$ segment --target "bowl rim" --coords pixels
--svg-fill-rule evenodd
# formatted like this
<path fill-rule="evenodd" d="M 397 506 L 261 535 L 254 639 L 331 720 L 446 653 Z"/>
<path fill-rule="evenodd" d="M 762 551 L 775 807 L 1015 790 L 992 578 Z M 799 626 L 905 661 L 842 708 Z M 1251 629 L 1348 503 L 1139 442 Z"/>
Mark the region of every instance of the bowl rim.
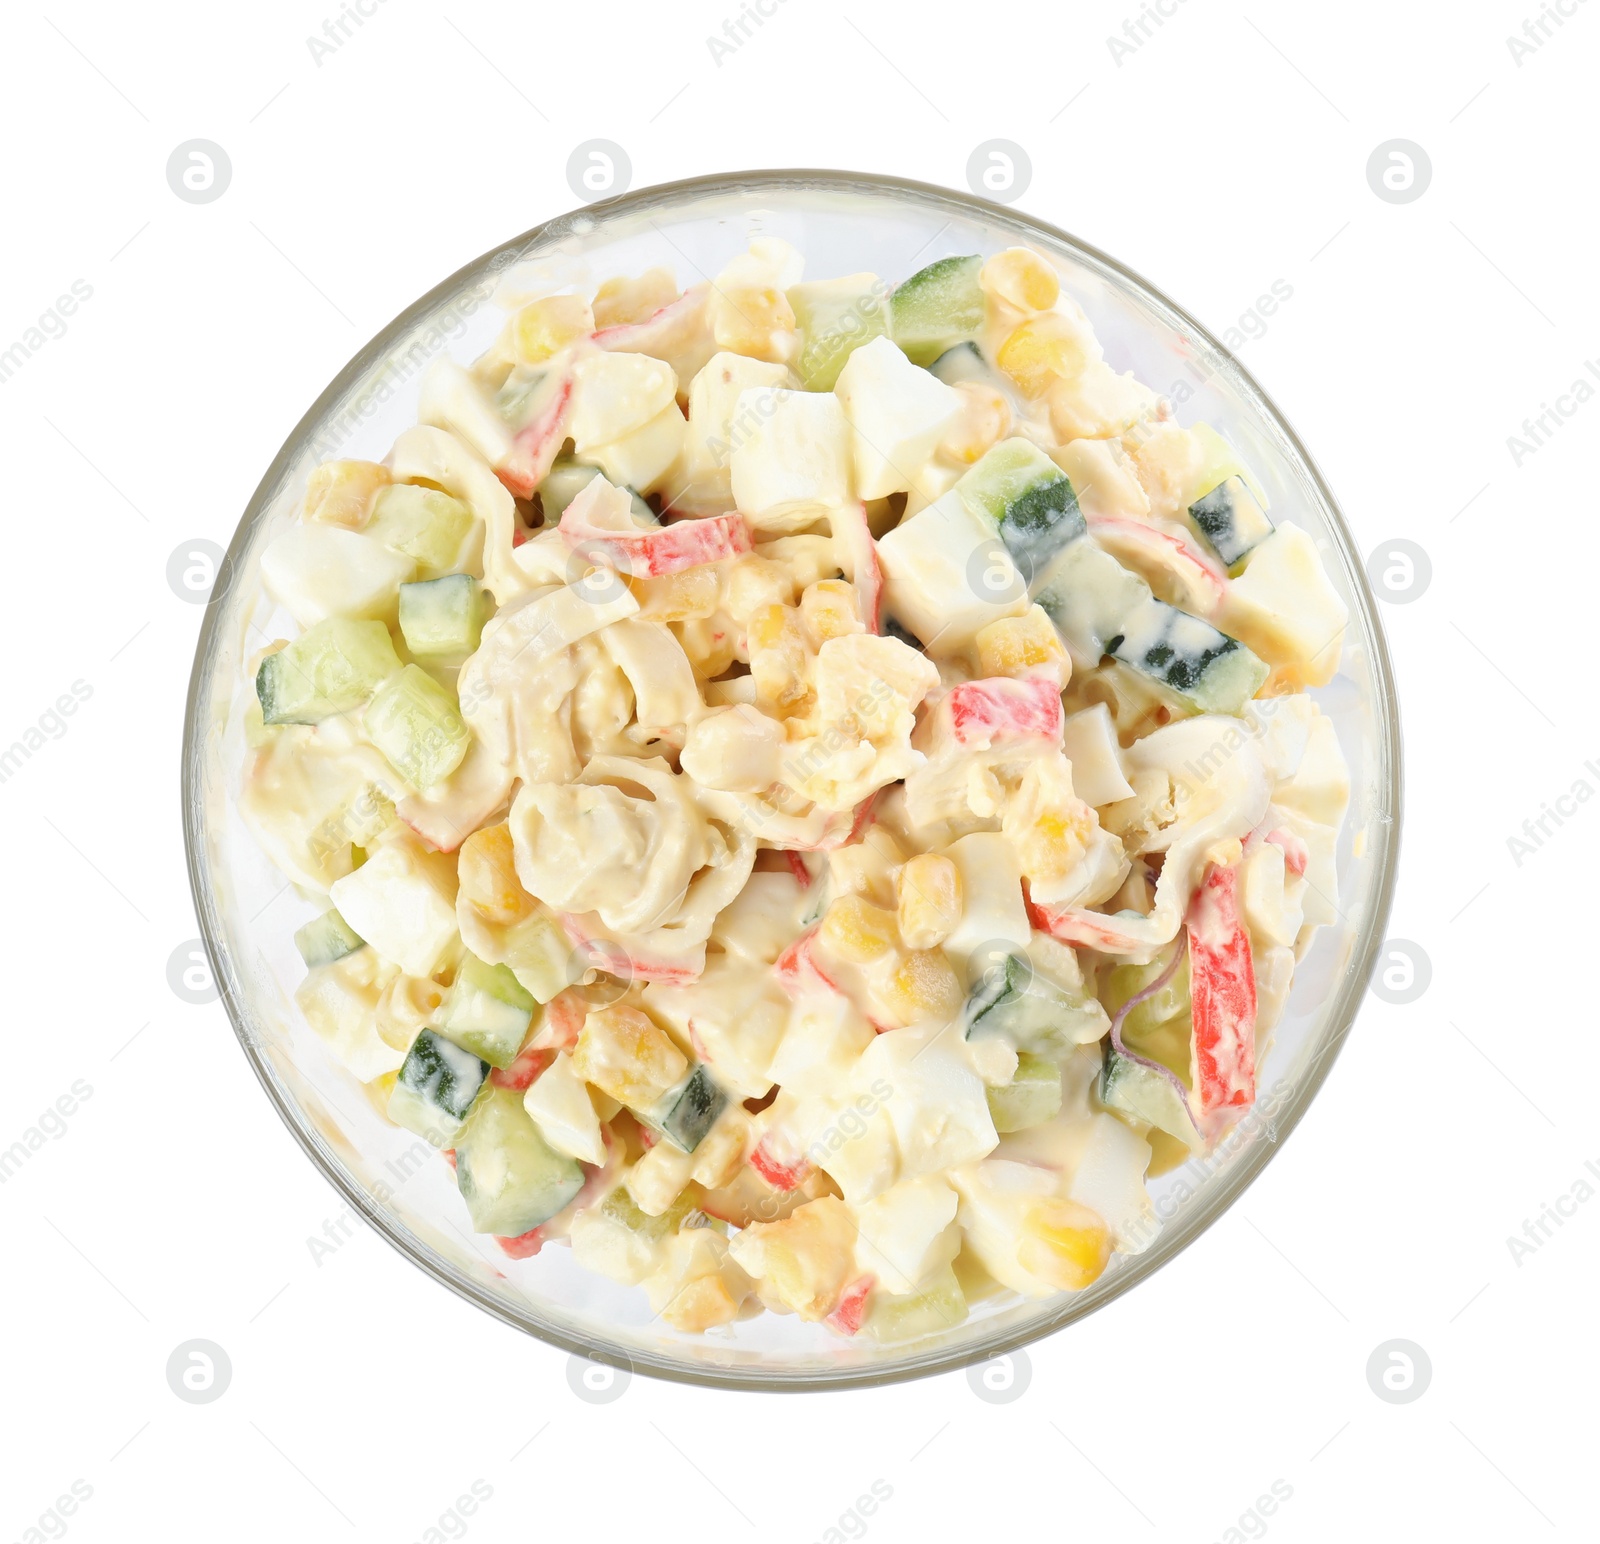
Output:
<path fill-rule="evenodd" d="M 640 187 L 550 218 L 470 260 L 396 315 L 350 358 L 291 430 L 247 503 L 221 564 L 198 636 L 185 707 L 180 788 L 187 874 L 203 945 L 236 1038 L 277 1113 L 307 1156 L 356 1213 L 408 1261 L 465 1300 L 521 1332 L 587 1360 L 693 1386 L 763 1392 L 817 1392 L 883 1386 L 965 1368 L 1014 1352 L 1106 1307 L 1169 1263 L 1207 1232 L 1272 1161 L 1318 1094 L 1351 1031 L 1383 941 L 1397 882 L 1404 778 L 1397 694 L 1387 640 L 1353 533 L 1322 471 L 1283 412 L 1238 359 L 1209 329 L 1134 269 L 1050 221 L 963 191 L 898 176 L 821 168 L 778 168 L 704 174 Z M 1173 1223 L 1089 1302 L 1069 1294 L 1057 1309 L 971 1345 L 911 1355 L 890 1367 L 852 1366 L 791 1374 L 755 1373 L 588 1341 L 553 1324 L 533 1322 L 396 1225 L 345 1167 L 325 1154 L 278 1082 L 261 1047 L 254 1042 L 229 984 L 232 978 L 206 859 L 200 784 L 205 736 L 204 701 L 221 635 L 222 604 L 257 524 L 279 487 L 284 474 L 327 413 L 408 328 L 469 285 L 545 240 L 612 216 L 692 197 L 768 191 L 787 195 L 829 190 L 908 197 L 1029 228 L 1100 265 L 1152 298 L 1230 365 L 1256 407 L 1284 437 L 1309 478 L 1335 532 L 1369 637 L 1380 759 L 1372 842 L 1378 867 L 1371 909 L 1346 963 L 1315 1059 L 1295 1084 L 1289 1101 L 1272 1118 L 1268 1141 L 1256 1140 L 1222 1172 L 1208 1179 L 1204 1197 L 1181 1227 Z"/>

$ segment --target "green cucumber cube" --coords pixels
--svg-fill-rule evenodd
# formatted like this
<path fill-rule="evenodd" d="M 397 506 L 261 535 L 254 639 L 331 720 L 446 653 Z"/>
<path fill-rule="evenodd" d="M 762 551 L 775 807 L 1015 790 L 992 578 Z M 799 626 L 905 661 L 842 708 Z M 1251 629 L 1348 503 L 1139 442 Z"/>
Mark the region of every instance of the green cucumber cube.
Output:
<path fill-rule="evenodd" d="M 365 946 L 365 942 L 333 907 L 295 932 L 294 941 L 305 964 L 310 968 L 334 962 Z"/>
<path fill-rule="evenodd" d="M 475 1102 L 455 1139 L 457 1182 L 475 1231 L 505 1237 L 520 1237 L 564 1209 L 583 1187 L 584 1173 L 578 1162 L 551 1149 L 524 1108 L 522 1093 L 490 1084 Z"/>
<path fill-rule="evenodd" d="M 467 574 L 454 574 L 399 586 L 399 625 L 408 650 L 419 658 L 463 658 L 478 649 L 484 618 L 483 596 L 476 578 Z"/>
<path fill-rule="evenodd" d="M 1043 608 L 1080 664 L 1097 666 L 1112 639 L 1123 633 L 1126 616 L 1151 597 L 1149 586 L 1140 576 L 1125 568 L 1091 539 L 1069 542 L 1032 580 L 1029 597 Z"/>
<path fill-rule="evenodd" d="M 456 769 L 470 746 L 471 734 L 461 717 L 455 697 L 422 668 L 412 663 L 383 685 L 369 703 L 363 720 L 367 736 L 394 768 L 419 793 L 431 787 Z"/>
<path fill-rule="evenodd" d="M 1106 643 L 1108 653 L 1205 711 L 1239 715 L 1267 679 L 1271 669 L 1247 647 L 1203 621 L 1151 597 L 1125 617 L 1120 635 Z"/>
<path fill-rule="evenodd" d="M 928 368 L 935 377 L 948 385 L 953 386 L 968 382 L 993 384 L 995 377 L 992 369 L 985 360 L 976 343 L 968 341 L 957 345 L 941 354 Z"/>
<path fill-rule="evenodd" d="M 1274 525 L 1241 476 L 1232 476 L 1188 506 L 1188 514 L 1195 528 L 1213 548 L 1225 566 L 1231 570 L 1274 531 Z"/>
<path fill-rule="evenodd" d="M 537 1004 L 507 966 L 489 964 L 466 953 L 439 1013 L 438 1033 L 498 1068 L 506 1068 L 515 1060 L 530 1027 Z"/>
<path fill-rule="evenodd" d="M 1137 1126 L 1151 1126 L 1192 1147 L 1200 1146 L 1200 1138 L 1185 1101 L 1170 1081 L 1152 1068 L 1117 1054 L 1108 1040 L 1096 1093 L 1102 1106 L 1128 1123 Z"/>
<path fill-rule="evenodd" d="M 670 1105 L 661 1123 L 663 1133 L 683 1152 L 694 1152 L 727 1104 L 727 1096 L 716 1084 L 703 1064 L 697 1064 L 679 1088 L 667 1096 Z"/>
<path fill-rule="evenodd" d="M 984 324 L 984 298 L 978 281 L 983 259 L 973 255 L 942 258 L 909 277 L 893 293 L 890 304 L 890 337 L 915 364 L 928 366 L 956 344 L 972 339 Z"/>
<path fill-rule="evenodd" d="M 558 523 L 567 506 L 601 472 L 599 467 L 571 461 L 563 461 L 555 463 L 537 490 L 547 529 Z M 635 489 L 629 488 L 631 513 L 636 523 L 645 528 L 660 526 L 660 520 Z"/>
<path fill-rule="evenodd" d="M 424 1028 L 409 1049 L 388 1102 L 389 1118 L 441 1148 L 454 1141 L 467 1114 L 486 1083 L 490 1064 Z"/>
<path fill-rule="evenodd" d="M 600 1213 L 648 1245 L 657 1244 L 679 1231 L 694 1206 L 690 1191 L 686 1188 L 659 1216 L 651 1216 L 643 1212 L 632 1199 L 625 1186 L 617 1185 L 600 1204 Z"/>
<path fill-rule="evenodd" d="M 264 724 L 313 724 L 360 707 L 384 681 L 399 673 L 401 666 L 387 628 L 381 621 L 330 617 L 312 627 L 284 649 L 263 659 L 257 673 L 256 689 Z"/>
<path fill-rule="evenodd" d="M 888 287 L 874 274 L 862 273 L 838 279 L 797 284 L 786 292 L 800 335 L 800 349 L 794 365 L 805 390 L 831 392 L 851 352 L 888 331 Z"/>
<path fill-rule="evenodd" d="M 948 1264 L 932 1275 L 919 1292 L 908 1296 L 891 1296 L 874 1291 L 863 1330 L 878 1342 L 903 1342 L 952 1329 L 964 1321 L 968 1313 L 967 1302 L 953 1269 Z"/>
<path fill-rule="evenodd" d="M 364 533 L 377 539 L 389 549 L 414 560 L 422 571 L 448 572 L 455 567 L 476 519 L 466 505 L 448 494 L 435 489 L 401 483 L 384 487 L 373 502 L 372 512 Z"/>
<path fill-rule="evenodd" d="M 1031 441 L 1016 436 L 992 447 L 955 485 L 969 506 L 995 527 L 1025 578 L 1041 572 L 1059 550 L 1086 533 L 1086 523 L 1071 483 L 1065 473 Z"/>
<path fill-rule="evenodd" d="M 578 982 L 589 968 L 553 915 L 541 907 L 529 917 L 507 929 L 504 939 L 505 965 L 510 968 L 519 983 L 540 1004 L 548 1003 L 563 989 Z"/>
<path fill-rule="evenodd" d="M 1010 1084 L 987 1088 L 987 1101 L 996 1131 L 1002 1134 L 1024 1130 L 1054 1118 L 1062 1107 L 1062 1073 L 1059 1063 L 1023 1052 L 1018 1058 L 1018 1067 Z"/>
<path fill-rule="evenodd" d="M 1086 993 L 1075 996 L 1039 972 L 1025 954 L 1009 954 L 986 969 L 973 984 L 965 1009 L 965 1038 L 970 1040 L 1000 1034 L 1021 1054 L 1062 1056 L 1074 1045 L 1098 1038 L 1105 1025 L 1104 1013 L 1096 999 Z"/>

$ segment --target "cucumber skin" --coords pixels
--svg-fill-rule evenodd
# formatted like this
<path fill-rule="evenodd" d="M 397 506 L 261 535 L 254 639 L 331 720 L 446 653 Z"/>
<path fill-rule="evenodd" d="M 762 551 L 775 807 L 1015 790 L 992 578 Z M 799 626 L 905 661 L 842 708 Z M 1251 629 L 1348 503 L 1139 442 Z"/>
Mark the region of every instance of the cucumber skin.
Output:
<path fill-rule="evenodd" d="M 473 1106 L 456 1139 L 457 1183 L 476 1232 L 516 1238 L 549 1220 L 571 1202 L 585 1183 L 581 1165 L 551 1150 L 524 1109 L 521 1094 L 491 1084 Z M 481 1160 L 484 1180 L 498 1180 L 493 1189 L 480 1187 L 478 1172 Z"/>
<path fill-rule="evenodd" d="M 365 942 L 333 907 L 298 929 L 293 936 L 297 949 L 308 968 L 333 963 L 365 947 Z"/>
<path fill-rule="evenodd" d="M 476 1082 L 471 1081 L 471 1070 L 461 1059 L 472 1056 L 432 1030 L 424 1028 L 413 1043 L 400 1070 L 390 1102 L 390 1116 L 398 1124 L 442 1145 L 454 1139 L 467 1114 L 487 1083 L 489 1064 L 480 1058 L 470 1058 L 476 1065 Z M 402 1113 L 411 1113 L 412 1120 L 400 1119 Z"/>
<path fill-rule="evenodd" d="M 681 1088 L 677 1098 L 662 1121 L 662 1130 L 675 1146 L 687 1153 L 694 1152 L 728 1103 L 727 1096 L 715 1083 L 703 1064 L 697 1064 Z"/>
<path fill-rule="evenodd" d="M 472 575 L 455 574 L 399 586 L 398 612 L 400 630 L 411 653 L 420 658 L 444 658 L 470 654 L 479 646 L 483 622 L 483 595 Z"/>
<path fill-rule="evenodd" d="M 942 258 L 911 275 L 893 293 L 890 300 L 890 336 L 915 364 L 929 366 L 956 344 L 967 340 L 983 326 L 983 296 L 976 280 L 983 261 L 976 255 Z"/>

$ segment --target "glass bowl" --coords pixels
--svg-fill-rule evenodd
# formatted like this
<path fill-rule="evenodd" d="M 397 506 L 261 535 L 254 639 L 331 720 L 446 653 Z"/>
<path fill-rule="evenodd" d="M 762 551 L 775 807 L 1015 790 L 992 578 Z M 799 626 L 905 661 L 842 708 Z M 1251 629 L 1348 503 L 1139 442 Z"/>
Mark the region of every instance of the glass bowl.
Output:
<path fill-rule="evenodd" d="M 1355 1018 L 1388 914 L 1397 858 L 1401 755 L 1390 663 L 1358 553 L 1323 477 L 1280 412 L 1209 332 L 1122 264 L 1044 222 L 961 193 L 891 178 L 820 170 L 722 175 L 643 189 L 547 222 L 468 264 L 400 315 L 352 359 L 290 434 L 243 513 L 206 612 L 190 684 L 183 754 L 182 797 L 189 870 L 201 932 L 230 1017 L 253 1070 L 296 1140 L 357 1211 L 404 1256 L 471 1303 L 556 1346 L 647 1374 L 714 1386 L 785 1390 L 849 1387 L 933 1374 L 1005 1352 L 1085 1317 L 1168 1262 L 1223 1213 L 1269 1161 L 1315 1095 Z M 419 1139 L 386 1123 L 297 1014 L 291 992 L 303 973 L 290 934 L 320 908 L 288 888 L 247 832 L 234 802 L 244 751 L 242 711 L 254 694 L 244 661 L 279 631 L 259 578 L 260 550 L 294 521 L 311 468 L 332 455 L 380 459 L 415 416 L 417 386 L 426 363 L 445 350 L 464 363 L 487 346 L 501 321 L 489 298 L 513 263 L 542 260 L 578 283 L 665 265 L 686 285 L 715 274 L 755 231 L 786 237 L 804 255 L 808 278 L 870 270 L 896 281 L 941 256 L 1029 243 L 1051 253 L 1097 329 L 1111 364 L 1172 397 L 1182 422 L 1206 419 L 1237 444 L 1267 490 L 1275 516 L 1291 515 L 1317 539 L 1332 580 L 1352 613 L 1341 673 L 1315 696 L 1334 723 L 1352 774 L 1352 801 L 1338 852 L 1341 922 L 1322 930 L 1297 973 L 1287 1011 L 1261 1070 L 1261 1102 L 1215 1152 L 1151 1183 L 1162 1231 L 1142 1254 L 1118 1257 L 1091 1289 L 1034 1302 L 1006 1296 L 980 1304 L 960 1327 L 902 1347 L 858 1344 L 792 1318 L 764 1314 L 704 1337 L 682 1335 L 652 1321 L 643 1294 L 580 1270 L 562 1246 L 518 1263 L 470 1232 L 450 1171 Z"/>

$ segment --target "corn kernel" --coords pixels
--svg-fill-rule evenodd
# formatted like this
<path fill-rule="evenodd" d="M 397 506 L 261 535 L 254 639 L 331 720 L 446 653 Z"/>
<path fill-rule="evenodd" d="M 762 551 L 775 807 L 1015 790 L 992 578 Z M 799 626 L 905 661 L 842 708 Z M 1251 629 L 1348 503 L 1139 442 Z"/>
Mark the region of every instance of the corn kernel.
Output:
<path fill-rule="evenodd" d="M 520 309 L 512 319 L 512 336 L 517 362 L 526 365 L 542 363 L 568 344 L 595 331 L 594 318 L 586 301 L 579 295 L 552 295 L 534 301 Z"/>
<path fill-rule="evenodd" d="M 864 631 L 854 586 L 846 580 L 830 580 L 817 581 L 806 588 L 801 597 L 800 606 L 802 620 L 813 647 L 819 648 L 828 639 Z"/>
<path fill-rule="evenodd" d="M 688 1060 L 665 1032 L 640 1010 L 626 1005 L 615 1005 L 589 1012 L 573 1053 L 574 1070 L 585 1080 L 633 1110 L 649 1109 L 688 1072 Z"/>
<path fill-rule="evenodd" d="M 960 983 L 952 966 L 941 950 L 917 950 L 907 955 L 882 989 L 885 1004 L 903 1024 L 952 1018 L 964 1000 Z"/>
<path fill-rule="evenodd" d="M 476 831 L 461 844 L 458 861 L 459 895 L 465 899 L 491 923 L 510 925 L 523 920 L 535 911 L 538 902 L 522 886 L 515 869 L 513 844 L 509 824 L 503 823 Z"/>
<path fill-rule="evenodd" d="M 783 292 L 773 287 L 763 286 L 729 291 L 714 289 L 707 305 L 717 347 L 753 358 L 782 363 L 794 355 L 796 344 L 796 319 L 791 305 Z"/>
<path fill-rule="evenodd" d="M 985 292 L 1015 309 L 1027 312 L 1048 311 L 1055 305 L 1060 293 L 1059 277 L 1053 267 L 1038 254 L 1026 248 L 1013 247 L 993 256 L 983 266 L 979 277 L 980 286 Z"/>
<path fill-rule="evenodd" d="M 1011 837 L 1017 848 L 1021 871 L 1031 883 L 1042 883 L 1065 878 L 1079 863 L 1092 832 L 1093 815 L 1086 805 L 1075 810 L 1061 809 L 1046 810 L 1024 831 Z"/>
<path fill-rule="evenodd" d="M 842 959 L 852 963 L 865 964 L 887 952 L 894 944 L 894 918 L 890 912 L 867 901 L 858 895 L 847 895 L 835 900 L 828 908 L 821 923 L 821 935 L 828 947 Z"/>
<path fill-rule="evenodd" d="M 1070 676 L 1070 662 L 1053 624 L 1040 606 L 1034 605 L 1023 617 L 1003 618 L 980 629 L 975 640 L 981 676 L 1016 676 L 1040 666 L 1056 666 L 1060 668 L 1062 686 Z"/>
<path fill-rule="evenodd" d="M 657 266 L 635 277 L 615 277 L 602 283 L 593 302 L 593 319 L 597 329 L 642 322 L 679 297 L 676 282 L 670 271 Z"/>
<path fill-rule="evenodd" d="M 724 674 L 738 657 L 736 632 L 726 614 L 716 613 L 709 617 L 699 617 L 669 622 L 668 626 L 689 659 L 696 675 L 702 680 L 711 680 Z"/>
<path fill-rule="evenodd" d="M 1016 328 L 998 350 L 997 363 L 1031 399 L 1043 396 L 1056 380 L 1075 378 L 1089 361 L 1078 331 L 1061 315 L 1051 312 L 1032 317 Z"/>
<path fill-rule="evenodd" d="M 747 629 L 751 674 L 755 681 L 758 706 L 777 716 L 798 711 L 810 694 L 807 672 L 807 651 L 798 611 L 790 606 L 774 604 L 760 607 L 752 614 Z"/>
<path fill-rule="evenodd" d="M 960 872 L 950 858 L 935 854 L 919 854 L 910 859 L 900 870 L 897 879 L 899 932 L 906 946 L 918 950 L 929 950 L 941 945 L 961 919 L 963 902 Z"/>
<path fill-rule="evenodd" d="M 680 1289 L 661 1312 L 661 1318 L 672 1327 L 685 1332 L 701 1332 L 730 1322 L 738 1316 L 741 1305 L 720 1275 L 706 1275 L 692 1281 Z"/>
<path fill-rule="evenodd" d="M 654 620 L 671 622 L 709 617 L 718 607 L 721 595 L 721 576 L 714 564 L 703 564 L 671 574 L 653 578 L 634 578 L 629 581 L 629 587 L 640 605 L 640 615 Z"/>
<path fill-rule="evenodd" d="M 774 604 L 788 604 L 793 601 L 795 592 L 790 574 L 783 564 L 755 555 L 745 555 L 733 561 L 729 566 L 726 578 L 726 610 L 737 623 L 746 624 L 758 608 Z"/>
<path fill-rule="evenodd" d="M 308 481 L 303 514 L 306 521 L 332 525 L 358 531 L 367 523 L 375 494 L 392 480 L 388 469 L 376 463 L 357 460 L 336 460 L 323 463 L 313 470 Z"/>
<path fill-rule="evenodd" d="M 1110 1236 L 1100 1217 L 1088 1208 L 1066 1199 L 1053 1199 L 1041 1203 L 1028 1214 L 1018 1249 L 1018 1261 L 1025 1269 L 1061 1290 L 1081 1290 L 1094 1282 L 1104 1270 L 1110 1255 Z"/>
<path fill-rule="evenodd" d="M 962 400 L 962 410 L 952 421 L 940 441 L 939 451 L 947 459 L 963 464 L 972 464 L 1009 432 L 1012 418 L 1010 404 L 998 389 L 980 382 L 958 382 L 955 388 Z"/>

